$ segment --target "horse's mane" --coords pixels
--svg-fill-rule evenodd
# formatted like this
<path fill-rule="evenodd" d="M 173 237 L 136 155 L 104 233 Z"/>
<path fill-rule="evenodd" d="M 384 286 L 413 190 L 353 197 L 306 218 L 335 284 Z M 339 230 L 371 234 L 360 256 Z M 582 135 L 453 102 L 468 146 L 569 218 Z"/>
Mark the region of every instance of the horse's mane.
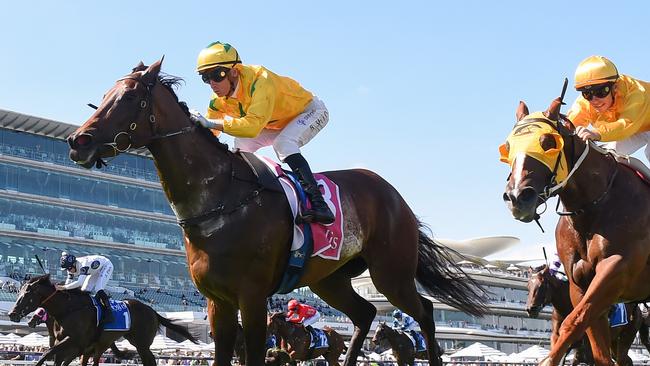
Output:
<path fill-rule="evenodd" d="M 184 83 L 184 79 L 168 74 L 162 72 L 158 75 L 158 79 L 161 84 L 175 99 L 177 103 L 182 110 L 185 115 L 189 118 L 190 114 L 189 109 L 186 102 L 180 101 L 174 89 L 174 88 L 178 88 Z M 222 150 L 229 151 L 228 145 L 220 141 L 209 129 L 199 126 L 197 129 L 201 134 L 210 140 L 216 143 Z"/>
<path fill-rule="evenodd" d="M 174 89 L 175 88 L 179 88 L 184 82 L 183 78 L 160 72 L 158 75 L 158 80 L 163 87 L 172 95 L 181 109 L 188 119 L 190 118 L 190 113 L 186 102 L 180 101 Z M 204 137 L 216 143 L 219 148 L 227 152 L 230 152 L 227 144 L 223 143 L 208 129 L 198 125 L 197 129 Z M 133 74 L 148 69 L 142 62 L 132 69 Z"/>
<path fill-rule="evenodd" d="M 284 320 L 286 317 L 286 316 L 285 312 L 280 311 L 278 312 L 271 313 L 270 318 L 270 319 L 274 320 L 272 319 L 280 318 Z"/>
<path fill-rule="evenodd" d="M 31 278 L 26 282 L 30 284 L 38 282 L 43 282 L 47 283 L 52 284 L 50 280 L 50 274 L 48 273 L 46 274 L 40 275 L 31 277 Z"/>
<path fill-rule="evenodd" d="M 547 265 L 545 264 L 543 264 L 537 267 L 533 268 L 532 273 L 538 273 L 542 271 L 547 268 Z"/>

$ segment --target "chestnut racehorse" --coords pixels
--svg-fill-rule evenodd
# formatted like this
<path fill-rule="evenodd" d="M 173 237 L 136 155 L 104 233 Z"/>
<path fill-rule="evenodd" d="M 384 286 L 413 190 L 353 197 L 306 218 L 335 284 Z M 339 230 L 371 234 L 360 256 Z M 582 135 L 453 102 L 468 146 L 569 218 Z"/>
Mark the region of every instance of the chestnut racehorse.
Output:
<path fill-rule="evenodd" d="M 569 295 L 569 283 L 554 276 L 546 264 L 530 272 L 528 284 L 529 291 L 526 308 L 530 317 L 536 318 L 543 307 L 549 304 L 553 305 L 551 345 L 556 342 L 561 323 L 564 319 L 573 309 Z M 648 328 L 640 308 L 636 303 L 626 303 L 627 324 L 614 327 L 610 327 L 611 350 L 618 365 L 632 365 L 632 361 L 627 354 L 638 332 L 642 342 L 648 348 L 648 342 L 647 338 Z M 582 340 L 573 345 L 576 350 L 576 355 L 573 362 L 574 366 L 580 363 L 593 364 L 593 359 L 589 348 L 589 343 L 586 336 Z"/>
<path fill-rule="evenodd" d="M 213 302 L 215 318 L 216 365 L 230 365 L 237 326 L 237 310 L 241 310 L 248 365 L 258 366 L 264 363 L 266 326 L 266 298 L 278 288 L 287 264 L 294 222 L 284 194 L 262 188 L 253 172 L 239 154 L 233 153 L 208 130 L 192 125 L 186 105 L 179 102 L 171 86 L 180 79 L 160 75 L 162 59 L 147 67 L 141 63 L 129 74 L 119 79 L 106 93 L 99 107 L 86 122 L 68 137 L 71 159 L 87 169 L 106 158 L 131 149 L 146 147 L 153 156 L 164 191 L 183 229 L 190 275 L 199 290 Z M 348 316 L 355 326 L 345 364 L 354 364 L 376 313 L 376 308 L 354 291 L 350 279 L 368 269 L 375 286 L 392 303 L 412 316 L 420 325 L 428 345 L 436 344 L 432 302 L 416 291 L 416 280 L 423 290 L 443 302 L 469 313 L 481 315 L 484 311 L 486 295 L 480 286 L 455 265 L 448 250 L 426 235 L 421 224 L 397 190 L 375 173 L 360 169 L 324 173 L 339 186 L 344 219 L 344 240 L 340 259 L 335 261 L 314 257 L 309 260 L 298 287 L 307 286 L 322 299 Z M 429 347 L 430 365 L 438 365 L 435 348 Z M 243 93 L 254 93 L 254 88 Z"/>
<path fill-rule="evenodd" d="M 529 114 L 527 106 L 521 101 L 516 114 L 517 121 L 506 143 L 500 147 L 502 160 L 511 166 L 511 171 L 503 197 L 515 218 L 524 222 L 538 219 L 537 207 L 554 195 L 558 195 L 564 209 L 555 230 L 557 250 L 570 282 L 570 295 L 574 308 L 562 323 L 557 341 L 542 364 L 556 365 L 570 346 L 587 331 L 596 365 L 611 365 L 609 327 L 607 315 L 610 305 L 620 302 L 641 302 L 650 297 L 650 188 L 629 168 L 618 163 L 614 157 L 591 142 L 585 143 L 575 133 L 575 128 L 560 112 L 562 97 L 554 100 L 546 111 Z"/>

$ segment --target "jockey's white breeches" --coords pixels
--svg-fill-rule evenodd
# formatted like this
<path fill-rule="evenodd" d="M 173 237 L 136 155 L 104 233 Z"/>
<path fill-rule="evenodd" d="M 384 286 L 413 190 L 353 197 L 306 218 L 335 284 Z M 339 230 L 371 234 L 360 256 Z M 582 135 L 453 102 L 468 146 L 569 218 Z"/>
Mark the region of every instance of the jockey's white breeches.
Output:
<path fill-rule="evenodd" d="M 329 120 L 329 113 L 326 106 L 318 97 L 314 96 L 312 101 L 308 104 L 304 111 L 295 118 L 281 130 L 263 129 L 258 136 L 251 138 L 235 138 L 234 143 L 234 148 L 247 152 L 254 152 L 264 147 L 272 145 L 274 150 L 281 161 L 284 161 L 286 157 L 300 152 L 300 148 L 306 144 L 322 130 L 327 124 Z"/>
<path fill-rule="evenodd" d="M 95 293 L 100 290 L 104 290 L 113 273 L 113 266 L 110 262 L 105 264 L 103 268 L 97 273 L 88 277 L 84 282 L 81 288 L 82 291 L 85 291 Z"/>
<path fill-rule="evenodd" d="M 320 314 L 318 311 L 317 313 L 310 317 L 305 319 L 303 322 L 303 324 L 305 327 L 311 325 L 315 323 L 319 320 L 320 316 Z"/>

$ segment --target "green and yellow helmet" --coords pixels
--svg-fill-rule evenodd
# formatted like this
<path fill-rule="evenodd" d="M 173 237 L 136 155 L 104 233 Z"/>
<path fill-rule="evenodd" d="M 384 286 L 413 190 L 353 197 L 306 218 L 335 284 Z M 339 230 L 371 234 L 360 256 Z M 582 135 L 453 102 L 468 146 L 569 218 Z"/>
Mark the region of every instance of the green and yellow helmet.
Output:
<path fill-rule="evenodd" d="M 578 66 L 575 73 L 575 86 L 576 90 L 587 89 L 592 86 L 602 84 L 615 82 L 619 76 L 616 66 L 608 59 L 602 56 L 590 56 L 581 62 Z"/>
<path fill-rule="evenodd" d="M 218 67 L 222 67 L 231 68 L 235 65 L 242 62 L 236 49 L 229 44 L 217 41 L 210 44 L 199 53 L 197 61 L 197 72 L 200 73 Z"/>

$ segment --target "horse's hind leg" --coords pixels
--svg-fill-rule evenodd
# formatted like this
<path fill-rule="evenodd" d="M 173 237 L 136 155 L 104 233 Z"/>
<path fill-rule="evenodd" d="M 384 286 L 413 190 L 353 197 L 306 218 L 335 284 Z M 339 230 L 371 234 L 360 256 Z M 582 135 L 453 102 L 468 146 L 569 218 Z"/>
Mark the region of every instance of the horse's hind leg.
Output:
<path fill-rule="evenodd" d="M 648 325 L 644 321 L 641 325 L 639 331 L 639 336 L 640 342 L 644 345 L 646 349 L 650 352 L 650 334 Z"/>
<path fill-rule="evenodd" d="M 316 283 L 310 286 L 313 292 L 323 299 L 326 303 L 347 315 L 354 324 L 354 330 L 346 356 L 344 363 L 345 366 L 355 365 L 364 341 L 370 329 L 373 320 L 376 314 L 376 308 L 366 300 L 359 295 L 352 287 L 350 278 L 346 275 L 336 272 Z"/>
<path fill-rule="evenodd" d="M 155 357 L 148 347 L 137 347 L 137 351 L 141 359 L 142 363 L 143 366 L 156 366 L 156 362 Z"/>

